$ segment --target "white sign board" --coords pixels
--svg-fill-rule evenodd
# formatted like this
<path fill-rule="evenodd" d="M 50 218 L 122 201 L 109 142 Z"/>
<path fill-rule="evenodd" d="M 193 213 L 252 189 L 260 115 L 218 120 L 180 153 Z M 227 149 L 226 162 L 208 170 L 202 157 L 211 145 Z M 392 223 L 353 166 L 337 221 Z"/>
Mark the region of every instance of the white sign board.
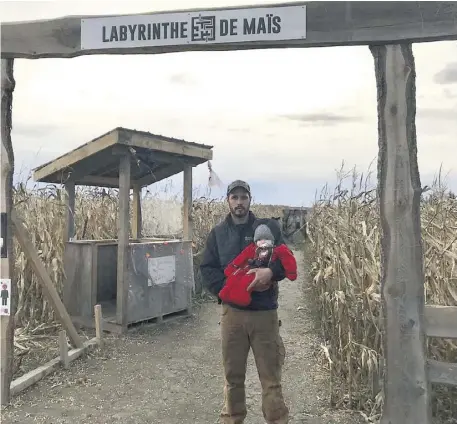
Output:
<path fill-rule="evenodd" d="M 175 256 L 165 256 L 156 258 L 148 257 L 148 286 L 159 285 L 166 285 L 171 283 L 175 281 L 176 271 L 176 261 Z"/>
<path fill-rule="evenodd" d="M 186 12 L 140 15 L 135 15 L 81 19 L 81 50 L 92 49 L 129 48 L 199 44 L 209 44 L 266 41 L 297 40 L 306 38 L 306 6 L 301 6 L 293 5 L 289 6 Z"/>
<path fill-rule="evenodd" d="M 9 279 L 0 279 L 0 315 L 7 316 L 11 315 L 10 314 L 10 308 L 11 288 L 11 280 Z"/>

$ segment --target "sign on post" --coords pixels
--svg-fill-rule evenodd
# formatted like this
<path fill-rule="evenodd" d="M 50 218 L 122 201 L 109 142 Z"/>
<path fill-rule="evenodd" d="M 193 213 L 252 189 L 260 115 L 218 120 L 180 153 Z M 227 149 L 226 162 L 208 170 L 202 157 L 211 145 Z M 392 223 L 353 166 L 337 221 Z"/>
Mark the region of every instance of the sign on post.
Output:
<path fill-rule="evenodd" d="M 11 287 L 11 280 L 9 279 L 0 279 L 0 297 L 1 301 L 0 310 L 0 316 L 10 316 L 10 309 Z"/>
<path fill-rule="evenodd" d="M 244 42 L 297 40 L 306 38 L 306 6 L 293 6 L 234 9 L 138 15 L 92 18 L 81 19 L 81 50 L 167 46 L 193 44 L 211 44 Z"/>

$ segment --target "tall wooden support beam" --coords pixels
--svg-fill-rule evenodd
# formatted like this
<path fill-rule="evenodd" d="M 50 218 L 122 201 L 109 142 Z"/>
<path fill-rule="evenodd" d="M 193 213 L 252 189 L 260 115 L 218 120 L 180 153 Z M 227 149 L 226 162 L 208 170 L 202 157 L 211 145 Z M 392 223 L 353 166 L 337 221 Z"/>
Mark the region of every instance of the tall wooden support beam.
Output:
<path fill-rule="evenodd" d="M 75 237 L 75 185 L 74 181 L 69 180 L 65 184 L 65 191 L 66 195 L 65 199 L 66 211 L 66 227 L 64 237 L 64 243 Z"/>
<path fill-rule="evenodd" d="M 186 240 L 192 240 L 193 231 L 192 226 L 192 166 L 188 165 L 184 168 L 183 177 L 183 238 Z"/>
<path fill-rule="evenodd" d="M 188 240 L 192 241 L 193 234 L 192 215 L 192 166 L 187 164 L 184 168 L 183 177 L 183 240 Z M 188 294 L 188 309 L 187 311 L 190 315 L 192 312 L 192 299 L 194 287 L 190 286 Z M 193 273 L 193 267 L 192 254 L 191 256 L 191 262 L 189 268 Z"/>
<path fill-rule="evenodd" d="M 14 157 L 11 139 L 12 117 L 12 101 L 15 84 L 13 73 L 13 59 L 3 60 L 1 62 L 1 164 L 0 187 L 1 237 L 2 241 L 0 267 L 0 278 L 13 281 L 13 270 L 14 262 L 11 218 L 12 202 L 12 188 L 14 168 Z M 0 341 L 1 345 L 0 360 L 0 406 L 8 405 L 10 398 L 10 385 L 12 378 L 14 344 L 14 316 L 16 308 L 16 289 L 11 282 L 9 295 L 10 305 L 8 315 L 0 316 Z"/>
<path fill-rule="evenodd" d="M 129 216 L 130 185 L 131 173 L 130 155 L 126 153 L 120 156 L 119 181 L 119 209 L 118 232 L 117 278 L 117 311 L 116 315 L 117 323 L 122 326 L 122 330 L 126 332 L 127 326 L 127 307 L 128 303 L 127 268 L 127 257 L 130 227 Z"/>
<path fill-rule="evenodd" d="M 142 235 L 142 222 L 141 199 L 141 186 L 137 184 L 133 184 L 133 203 L 132 205 L 133 209 L 132 213 L 133 217 L 132 228 L 132 237 L 135 239 L 140 239 Z"/>
<path fill-rule="evenodd" d="M 379 147 L 378 170 L 378 189 L 380 201 L 381 235 L 381 287 L 385 325 L 384 345 L 386 360 L 385 397 L 382 424 L 431 424 L 430 392 L 426 364 L 426 353 L 424 327 L 424 281 L 420 217 L 420 200 L 422 191 L 418 167 L 415 123 L 416 107 L 415 66 L 411 43 L 369 47 L 374 57 L 378 99 L 378 127 Z"/>

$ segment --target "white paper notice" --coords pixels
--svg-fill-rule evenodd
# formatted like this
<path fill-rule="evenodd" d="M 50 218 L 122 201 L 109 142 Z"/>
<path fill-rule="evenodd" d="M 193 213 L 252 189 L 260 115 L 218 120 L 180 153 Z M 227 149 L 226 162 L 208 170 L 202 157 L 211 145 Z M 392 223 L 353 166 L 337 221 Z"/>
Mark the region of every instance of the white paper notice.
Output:
<path fill-rule="evenodd" d="M 148 286 L 159 285 L 164 285 L 169 284 L 175 281 L 176 271 L 176 260 L 175 256 L 163 256 L 165 257 L 151 258 L 153 257 L 148 258 Z"/>

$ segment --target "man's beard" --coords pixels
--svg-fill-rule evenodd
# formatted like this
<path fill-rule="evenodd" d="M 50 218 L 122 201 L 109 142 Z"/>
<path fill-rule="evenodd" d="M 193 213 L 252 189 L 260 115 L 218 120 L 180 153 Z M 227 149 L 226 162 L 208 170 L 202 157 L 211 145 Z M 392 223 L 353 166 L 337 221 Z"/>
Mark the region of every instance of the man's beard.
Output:
<path fill-rule="evenodd" d="M 248 211 L 249 210 L 243 207 L 237 207 L 232 209 L 231 208 L 231 212 L 234 216 L 239 217 L 243 217 L 247 215 Z"/>

